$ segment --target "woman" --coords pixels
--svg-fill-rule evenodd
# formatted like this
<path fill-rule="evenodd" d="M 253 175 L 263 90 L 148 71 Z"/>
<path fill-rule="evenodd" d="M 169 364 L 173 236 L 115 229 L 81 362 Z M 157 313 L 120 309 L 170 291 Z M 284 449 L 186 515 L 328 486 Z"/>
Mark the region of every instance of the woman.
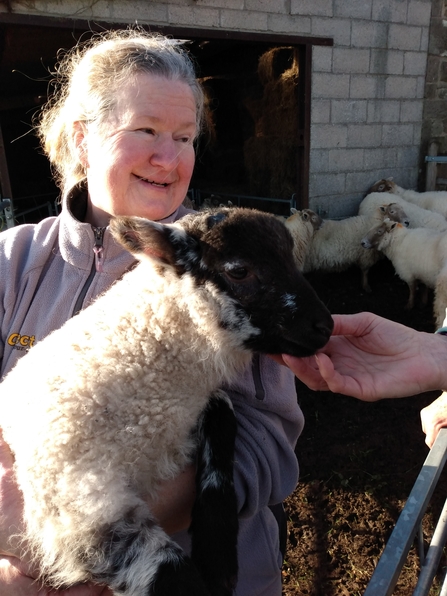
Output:
<path fill-rule="evenodd" d="M 0 268 L 3 274 L 0 282 L 1 376 L 5 375 L 26 350 L 87 305 L 133 265 L 132 257 L 116 245 L 107 229 L 109 216 L 131 214 L 165 222 L 177 220 L 188 211 L 182 206 L 194 168 L 194 144 L 199 133 L 203 115 L 203 93 L 196 80 L 193 65 L 179 43 L 161 36 L 133 30 L 106 33 L 71 51 L 57 70 L 62 83 L 55 97 L 45 109 L 39 129 L 42 144 L 58 176 L 62 192 L 62 212 L 58 218 L 49 218 L 36 225 L 19 226 L 0 235 Z M 232 387 L 226 388 L 233 402 L 239 425 L 234 476 L 240 513 L 239 580 L 235 594 L 243 596 L 279 596 L 281 592 L 281 556 L 277 521 L 270 507 L 279 504 L 296 487 L 298 471 L 294 447 L 303 425 L 302 413 L 298 408 L 292 372 L 266 357 L 257 358 Z M 0 567 L 0 591 L 3 596 L 61 594 L 72 596 L 107 595 L 107 590 L 97 586 L 79 586 L 53 593 L 33 582 L 33 573 L 10 538 L 20 523 L 20 495 L 14 483 L 7 448 L 3 446 L 0 475 L 1 524 L 0 549 L 3 554 Z M 157 502 L 149 504 L 162 525 L 184 547 L 189 548 L 187 529 L 194 495 L 194 470 L 192 466 L 179 477 L 165 485 Z"/>
<path fill-rule="evenodd" d="M 352 315 L 333 315 L 334 327 L 332 336 L 328 343 L 316 356 L 300 359 L 284 355 L 281 360 L 310 388 L 317 391 L 330 391 L 358 398 L 364 401 L 374 401 L 384 398 L 404 397 L 435 390 L 447 391 L 447 328 L 442 328 L 435 334 L 421 332 L 370 313 L 366 312 Z M 447 426 L 447 393 L 443 393 L 440 397 L 421 411 L 422 427 L 426 435 L 426 444 L 431 447 L 440 428 Z"/>

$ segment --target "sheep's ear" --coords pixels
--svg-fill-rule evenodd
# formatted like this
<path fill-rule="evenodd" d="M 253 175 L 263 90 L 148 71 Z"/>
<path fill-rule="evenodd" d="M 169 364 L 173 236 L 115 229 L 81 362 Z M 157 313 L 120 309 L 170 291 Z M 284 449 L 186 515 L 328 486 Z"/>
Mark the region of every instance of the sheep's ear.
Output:
<path fill-rule="evenodd" d="M 290 210 L 291 214 L 295 214 L 299 212 L 298 211 L 296 208 L 291 207 Z"/>
<path fill-rule="evenodd" d="M 301 218 L 305 221 L 308 221 L 310 218 L 310 216 L 308 212 L 303 211 L 301 214 Z"/>
<path fill-rule="evenodd" d="M 387 206 L 385 205 L 381 205 L 380 204 L 379 209 L 382 213 L 385 213 L 387 209 Z"/>
<path fill-rule="evenodd" d="M 146 256 L 164 265 L 176 266 L 177 262 L 177 256 L 178 250 L 182 244 L 191 248 L 190 244 L 195 242 L 192 238 L 188 236 L 182 228 L 178 226 L 169 224 L 163 224 L 142 218 L 136 217 L 115 217 L 110 220 L 110 230 L 115 239 L 121 244 L 130 252 L 139 258 Z"/>

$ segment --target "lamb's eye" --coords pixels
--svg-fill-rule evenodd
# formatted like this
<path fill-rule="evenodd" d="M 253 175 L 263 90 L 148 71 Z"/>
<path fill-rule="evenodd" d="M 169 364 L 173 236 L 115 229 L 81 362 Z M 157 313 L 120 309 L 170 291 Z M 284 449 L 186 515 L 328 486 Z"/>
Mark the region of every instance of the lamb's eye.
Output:
<path fill-rule="evenodd" d="M 243 267 L 236 267 L 226 271 L 226 275 L 231 279 L 233 280 L 240 281 L 246 279 L 249 274 L 249 272 L 247 268 Z"/>

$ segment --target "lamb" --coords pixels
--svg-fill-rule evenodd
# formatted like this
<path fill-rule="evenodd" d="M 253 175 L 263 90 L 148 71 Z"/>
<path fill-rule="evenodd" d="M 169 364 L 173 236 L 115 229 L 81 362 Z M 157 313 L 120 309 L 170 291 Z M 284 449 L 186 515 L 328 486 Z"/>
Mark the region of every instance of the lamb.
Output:
<path fill-rule="evenodd" d="M 447 230 L 447 220 L 441 214 L 425 209 L 407 201 L 400 196 L 387 192 L 372 192 L 366 196 L 360 204 L 358 213 L 362 215 L 369 214 L 386 203 L 394 202 L 399 205 L 405 212 L 408 217 L 409 224 L 407 227 L 413 228 L 426 227 L 441 231 Z"/>
<path fill-rule="evenodd" d="M 395 183 L 391 177 L 386 179 L 382 179 L 375 183 L 369 192 L 387 192 L 398 195 L 407 201 L 421 207 L 442 214 L 446 219 L 447 215 L 447 191 L 434 191 L 418 192 L 414 190 L 402 188 Z"/>
<path fill-rule="evenodd" d="M 409 298 L 406 306 L 407 310 L 413 308 L 417 282 L 422 282 L 428 287 L 434 289 L 440 273 L 447 266 L 447 233 L 439 232 L 427 228 L 407 229 L 397 222 L 393 222 L 386 218 L 381 224 L 374 227 L 368 232 L 362 240 L 362 246 L 367 249 L 379 250 L 390 259 L 398 276 L 409 285 Z M 435 302 L 434 313 L 436 324 L 440 327 L 445 316 L 445 309 L 447 302 L 443 298 L 442 290 L 440 288 L 438 298 Z"/>
<path fill-rule="evenodd" d="M 2 382 L 0 402 L 4 437 L 14 454 L 16 478 L 24 498 L 24 515 L 19 537 L 46 584 L 60 588 L 89 580 L 108 585 L 113 593 L 122 596 L 229 596 L 233 590 L 237 568 L 237 510 L 232 475 L 232 454 L 236 426 L 227 393 L 218 389 L 249 364 L 253 351 L 304 356 L 313 354 L 328 341 L 333 326 L 330 314 L 292 261 L 293 240 L 286 227 L 269 214 L 235 207 L 191 213 L 175 224 L 162 224 L 135 217 L 113 217 L 110 226 L 113 236 L 141 262 L 85 310 L 29 350 Z M 195 455 L 197 459 L 197 500 L 193 511 L 191 559 L 163 532 L 149 510 L 144 497 L 156 498 L 159 482 L 176 475 Z M 216 448 L 226 456 L 216 460 Z"/>
<path fill-rule="evenodd" d="M 316 230 L 321 227 L 323 220 L 320 216 L 310 209 L 297 210 L 293 208 L 291 210 L 292 215 L 285 220 L 284 223 L 292 235 L 294 243 L 293 255 L 297 266 L 301 271 L 303 269 L 308 247 Z"/>
<path fill-rule="evenodd" d="M 385 216 L 400 221 L 406 221 L 406 214 L 393 203 L 392 206 L 388 205 L 383 209 L 377 208 L 374 214 L 366 215 L 359 215 L 340 220 L 325 220 L 321 228 L 314 235 L 309 245 L 303 269 L 304 273 L 315 270 L 338 271 L 346 269 L 353 265 L 357 265 L 362 270 L 362 287 L 365 292 L 372 292 L 367 278 L 369 270 L 381 257 L 379 253 L 371 251 L 365 252 L 361 246 L 361 239 L 376 222 L 382 221 Z"/>

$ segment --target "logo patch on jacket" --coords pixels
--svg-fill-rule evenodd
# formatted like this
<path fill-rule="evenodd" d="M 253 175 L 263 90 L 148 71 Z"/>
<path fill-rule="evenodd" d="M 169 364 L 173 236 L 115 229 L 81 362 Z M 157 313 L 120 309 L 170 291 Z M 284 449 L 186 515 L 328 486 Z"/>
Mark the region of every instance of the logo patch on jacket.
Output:
<path fill-rule="evenodd" d="M 7 339 L 7 344 L 14 348 L 18 350 L 27 351 L 34 345 L 35 339 L 34 335 L 31 336 L 27 335 L 22 335 L 18 333 L 12 333 Z"/>

